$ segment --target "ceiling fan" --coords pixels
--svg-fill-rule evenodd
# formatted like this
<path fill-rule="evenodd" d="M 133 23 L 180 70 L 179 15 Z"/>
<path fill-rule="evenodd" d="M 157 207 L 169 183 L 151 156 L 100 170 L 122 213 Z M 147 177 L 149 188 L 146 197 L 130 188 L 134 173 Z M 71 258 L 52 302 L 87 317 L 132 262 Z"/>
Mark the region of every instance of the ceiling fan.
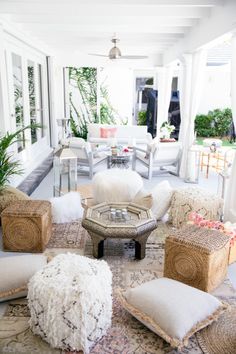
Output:
<path fill-rule="evenodd" d="M 111 40 L 112 43 L 114 43 L 114 45 L 110 50 L 108 54 L 108 55 L 99 54 L 91 53 L 89 55 L 99 56 L 102 57 L 106 57 L 112 60 L 123 59 L 143 59 L 148 58 L 148 56 L 134 55 L 122 55 L 120 49 L 115 45 L 120 41 L 117 37 L 113 37 Z"/>

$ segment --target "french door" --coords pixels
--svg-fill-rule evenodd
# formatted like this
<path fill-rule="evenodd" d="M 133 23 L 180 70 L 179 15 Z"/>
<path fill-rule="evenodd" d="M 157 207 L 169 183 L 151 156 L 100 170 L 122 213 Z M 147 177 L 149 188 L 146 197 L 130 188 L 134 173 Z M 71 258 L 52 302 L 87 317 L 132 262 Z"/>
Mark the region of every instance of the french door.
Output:
<path fill-rule="evenodd" d="M 6 58 L 8 78 L 8 84 L 10 116 L 10 126 L 11 132 L 16 131 L 29 124 L 37 123 L 43 126 L 39 129 L 33 128 L 30 130 L 26 130 L 18 136 L 18 141 L 15 147 L 15 151 L 19 154 L 20 157 L 28 154 L 34 155 L 35 152 L 40 150 L 43 146 L 49 144 L 49 130 L 47 78 L 46 56 L 29 49 L 27 51 L 25 48 L 9 43 L 6 52 Z"/>

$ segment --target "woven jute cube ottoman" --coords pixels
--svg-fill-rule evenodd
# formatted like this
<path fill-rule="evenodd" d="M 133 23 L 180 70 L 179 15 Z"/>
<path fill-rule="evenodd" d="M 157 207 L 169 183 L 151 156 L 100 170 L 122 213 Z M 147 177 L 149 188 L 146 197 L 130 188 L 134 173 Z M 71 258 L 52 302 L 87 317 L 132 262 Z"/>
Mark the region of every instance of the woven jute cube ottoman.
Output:
<path fill-rule="evenodd" d="M 3 248 L 5 251 L 26 252 L 43 252 L 51 236 L 52 225 L 51 210 L 51 203 L 47 201 L 33 200 L 24 200 L 15 202 L 6 208 L 1 215 L 3 235 Z"/>
<path fill-rule="evenodd" d="M 112 307 L 112 274 L 108 264 L 104 261 L 95 260 L 82 256 L 68 253 L 57 256 L 42 269 L 37 272 L 30 280 L 28 287 L 28 304 L 31 316 L 29 323 L 33 333 L 39 335 L 53 347 L 68 351 L 78 351 L 82 350 L 84 354 L 89 353 L 91 348 L 100 338 L 106 334 L 108 329 L 111 325 Z"/>
<path fill-rule="evenodd" d="M 229 237 L 219 231 L 212 230 L 198 227 L 198 226 L 187 225 L 187 226 L 181 229 L 177 230 L 171 235 L 166 238 L 165 249 L 164 276 L 181 282 L 207 292 L 210 292 L 218 286 L 224 279 L 227 273 L 229 250 Z"/>
<path fill-rule="evenodd" d="M 169 214 L 169 221 L 176 227 L 180 227 L 188 221 L 189 215 L 192 212 L 196 212 L 202 215 L 204 218 L 212 220 L 219 220 L 222 214 L 223 206 L 223 200 L 215 194 L 210 193 L 203 189 L 198 187 L 189 187 L 185 188 L 180 188 L 174 192 L 171 200 L 171 204 Z"/>

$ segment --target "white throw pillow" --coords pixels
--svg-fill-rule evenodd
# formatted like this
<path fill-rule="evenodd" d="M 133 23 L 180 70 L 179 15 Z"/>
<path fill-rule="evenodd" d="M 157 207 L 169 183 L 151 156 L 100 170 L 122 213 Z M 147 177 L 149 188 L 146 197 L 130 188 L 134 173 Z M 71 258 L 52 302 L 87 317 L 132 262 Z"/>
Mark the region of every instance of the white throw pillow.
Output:
<path fill-rule="evenodd" d="M 70 192 L 60 197 L 51 198 L 50 201 L 52 205 L 52 215 L 53 223 L 66 223 L 70 222 L 75 221 L 83 217 L 83 214 L 84 210 L 81 204 L 81 198 L 79 193 L 77 192 Z"/>
<path fill-rule="evenodd" d="M 40 269 L 47 264 L 47 258 L 43 255 L 18 255 L 16 256 L 8 256 L 0 258 L 0 302 L 17 298 L 22 297 L 27 295 L 27 284 L 31 277 Z"/>
<path fill-rule="evenodd" d="M 171 279 L 165 278 L 159 278 L 143 284 L 135 288 L 129 289 L 120 293 L 120 300 L 125 309 L 150 329 L 168 342 L 174 347 L 180 348 L 188 344 L 188 339 L 197 331 L 205 327 L 218 318 L 219 315 L 227 308 L 226 304 L 221 303 L 218 299 L 211 295 L 202 291 Z"/>
<path fill-rule="evenodd" d="M 162 219 L 167 212 L 170 206 L 173 192 L 173 188 L 172 188 L 167 180 L 161 182 L 155 186 L 151 193 L 153 197 L 153 203 L 152 210 L 154 217 L 158 220 Z"/>
<path fill-rule="evenodd" d="M 131 202 L 139 191 L 143 188 L 143 180 L 137 172 L 129 170 L 117 169 L 110 169 L 97 173 L 93 178 L 92 184 L 93 186 L 93 195 L 96 203 L 109 202 Z"/>

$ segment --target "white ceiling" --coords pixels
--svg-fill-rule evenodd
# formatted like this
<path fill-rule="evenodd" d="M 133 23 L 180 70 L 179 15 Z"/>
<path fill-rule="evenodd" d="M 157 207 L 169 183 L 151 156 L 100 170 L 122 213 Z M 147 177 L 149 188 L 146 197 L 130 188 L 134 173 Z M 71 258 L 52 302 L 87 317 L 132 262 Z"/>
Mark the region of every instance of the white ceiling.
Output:
<path fill-rule="evenodd" d="M 115 32 L 120 39 L 119 46 L 123 55 L 139 54 L 152 56 L 162 54 L 184 38 L 193 28 L 198 26 L 200 22 L 210 17 L 214 8 L 222 6 L 224 0 L 0 0 L 0 17 L 14 23 L 21 29 L 27 32 L 54 50 L 59 51 L 77 51 L 82 54 L 95 53 L 107 54 L 112 45 L 110 40 Z"/>

